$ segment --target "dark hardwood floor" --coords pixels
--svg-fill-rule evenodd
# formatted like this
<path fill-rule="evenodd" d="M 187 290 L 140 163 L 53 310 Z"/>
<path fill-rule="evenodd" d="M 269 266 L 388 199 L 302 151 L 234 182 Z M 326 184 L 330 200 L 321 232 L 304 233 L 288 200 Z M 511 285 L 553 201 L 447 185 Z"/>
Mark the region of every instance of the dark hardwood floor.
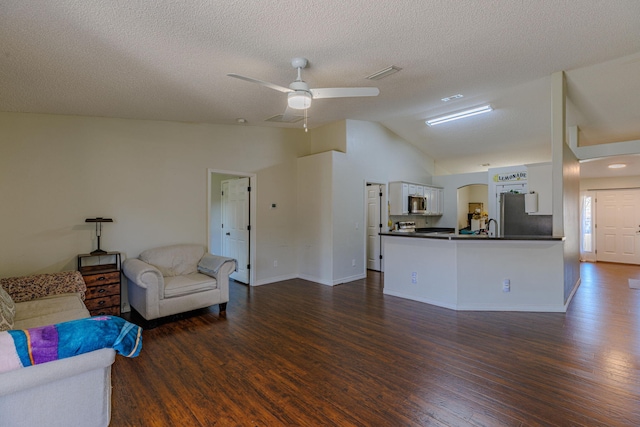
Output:
<path fill-rule="evenodd" d="M 582 283 L 566 313 L 458 312 L 382 294 L 382 276 L 370 271 L 368 279 L 331 287 L 296 279 L 253 288 L 233 282 L 226 316 L 219 316 L 217 307 L 145 331 L 142 355 L 132 360 L 118 356 L 113 368 L 112 426 L 469 426 L 639 426 L 640 418 L 640 290 L 628 289 L 628 278 L 640 279 L 640 266 L 599 263 L 581 266 Z"/>

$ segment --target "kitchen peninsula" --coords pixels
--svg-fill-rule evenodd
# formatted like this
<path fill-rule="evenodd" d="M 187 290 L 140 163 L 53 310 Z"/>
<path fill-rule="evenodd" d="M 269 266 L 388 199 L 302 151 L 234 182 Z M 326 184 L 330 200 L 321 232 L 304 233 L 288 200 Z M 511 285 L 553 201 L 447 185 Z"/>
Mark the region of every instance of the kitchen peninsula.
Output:
<path fill-rule="evenodd" d="M 566 308 L 564 297 L 563 237 L 539 236 L 488 237 L 484 235 L 460 235 L 452 233 L 412 233 L 391 232 L 382 234 L 385 265 L 384 293 L 390 295 L 414 300 L 457 310 L 565 312 Z"/>

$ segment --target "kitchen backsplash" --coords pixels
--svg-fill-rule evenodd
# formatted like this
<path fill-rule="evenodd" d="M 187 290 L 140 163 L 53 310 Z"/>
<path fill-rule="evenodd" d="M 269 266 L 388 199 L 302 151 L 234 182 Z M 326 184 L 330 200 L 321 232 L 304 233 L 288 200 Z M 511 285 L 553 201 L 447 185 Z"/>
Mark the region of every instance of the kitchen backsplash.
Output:
<path fill-rule="evenodd" d="M 417 228 L 423 228 L 431 226 L 434 221 L 430 221 L 430 218 L 423 215 L 400 215 L 396 216 L 392 215 L 388 218 L 390 218 L 392 223 L 392 229 L 396 222 L 403 221 L 411 221 L 415 222 Z"/>

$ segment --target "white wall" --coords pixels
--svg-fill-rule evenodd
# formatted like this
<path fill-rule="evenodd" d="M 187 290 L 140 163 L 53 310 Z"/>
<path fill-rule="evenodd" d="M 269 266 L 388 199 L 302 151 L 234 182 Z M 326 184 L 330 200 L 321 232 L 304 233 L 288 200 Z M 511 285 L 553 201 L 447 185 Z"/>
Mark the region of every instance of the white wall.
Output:
<path fill-rule="evenodd" d="M 433 166 L 433 160 L 413 146 L 380 124 L 369 122 L 348 120 L 341 124 L 332 124 L 309 131 L 315 134 L 312 151 L 327 148 L 340 148 L 346 136 L 346 153 L 332 151 L 312 155 L 298 160 L 299 234 L 300 241 L 299 266 L 301 277 L 327 284 L 339 284 L 366 276 L 366 238 L 364 189 L 367 182 L 387 183 L 391 181 L 407 180 L 430 183 Z M 326 170 L 330 171 L 331 183 L 327 182 Z M 328 253 L 330 257 L 330 265 L 324 255 Z M 328 194 L 326 188 L 329 184 L 332 189 Z M 321 204 L 316 206 L 318 200 L 322 200 Z"/>
<path fill-rule="evenodd" d="M 115 222 L 104 224 L 102 243 L 104 249 L 121 251 L 126 257 L 135 257 L 144 249 L 167 244 L 186 242 L 207 244 L 207 168 L 257 173 L 259 185 L 258 202 L 256 280 L 265 281 L 274 273 L 267 269 L 274 249 L 294 260 L 283 263 L 279 274 L 295 274 L 297 266 L 295 258 L 295 236 L 289 225 L 295 223 L 296 187 L 296 158 L 306 153 L 308 144 L 301 143 L 304 133 L 293 129 L 182 123 L 14 113 L 0 113 L 0 192 L 2 199 L 0 210 L 0 272 L 2 277 L 75 269 L 76 255 L 95 249 L 95 230 L 93 224 L 85 224 L 83 219 L 97 216 L 112 217 Z M 269 210 L 269 203 L 277 199 L 281 204 L 277 212 Z"/>
<path fill-rule="evenodd" d="M 333 224 L 334 220 L 333 211 L 333 170 L 334 156 L 338 152 L 330 151 L 297 159 L 297 225 L 295 231 L 297 235 L 297 255 L 298 275 L 304 279 L 328 285 L 333 285 Z"/>
<path fill-rule="evenodd" d="M 566 307 L 563 295 L 563 241 L 521 241 L 486 239 L 457 240 L 417 238 L 398 236 L 383 236 L 383 244 L 388 263 L 385 268 L 385 282 L 384 293 L 458 310 L 523 311 L 565 312 Z M 511 292 L 503 292 L 504 279 L 510 279 Z M 412 279 L 415 272 L 415 283 Z"/>

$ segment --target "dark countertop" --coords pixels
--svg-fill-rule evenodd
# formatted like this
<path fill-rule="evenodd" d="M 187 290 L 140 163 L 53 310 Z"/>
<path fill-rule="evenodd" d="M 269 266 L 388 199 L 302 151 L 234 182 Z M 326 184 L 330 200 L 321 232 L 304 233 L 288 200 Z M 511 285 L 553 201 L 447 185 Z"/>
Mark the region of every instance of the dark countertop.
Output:
<path fill-rule="evenodd" d="M 447 240 L 498 240 L 503 241 L 507 240 L 548 241 L 564 241 L 564 237 L 547 236 L 543 235 L 519 236 L 510 236 L 490 237 L 486 235 L 476 234 L 458 234 L 447 232 L 381 232 L 380 236 L 408 237 L 413 238 L 423 238 Z"/>

